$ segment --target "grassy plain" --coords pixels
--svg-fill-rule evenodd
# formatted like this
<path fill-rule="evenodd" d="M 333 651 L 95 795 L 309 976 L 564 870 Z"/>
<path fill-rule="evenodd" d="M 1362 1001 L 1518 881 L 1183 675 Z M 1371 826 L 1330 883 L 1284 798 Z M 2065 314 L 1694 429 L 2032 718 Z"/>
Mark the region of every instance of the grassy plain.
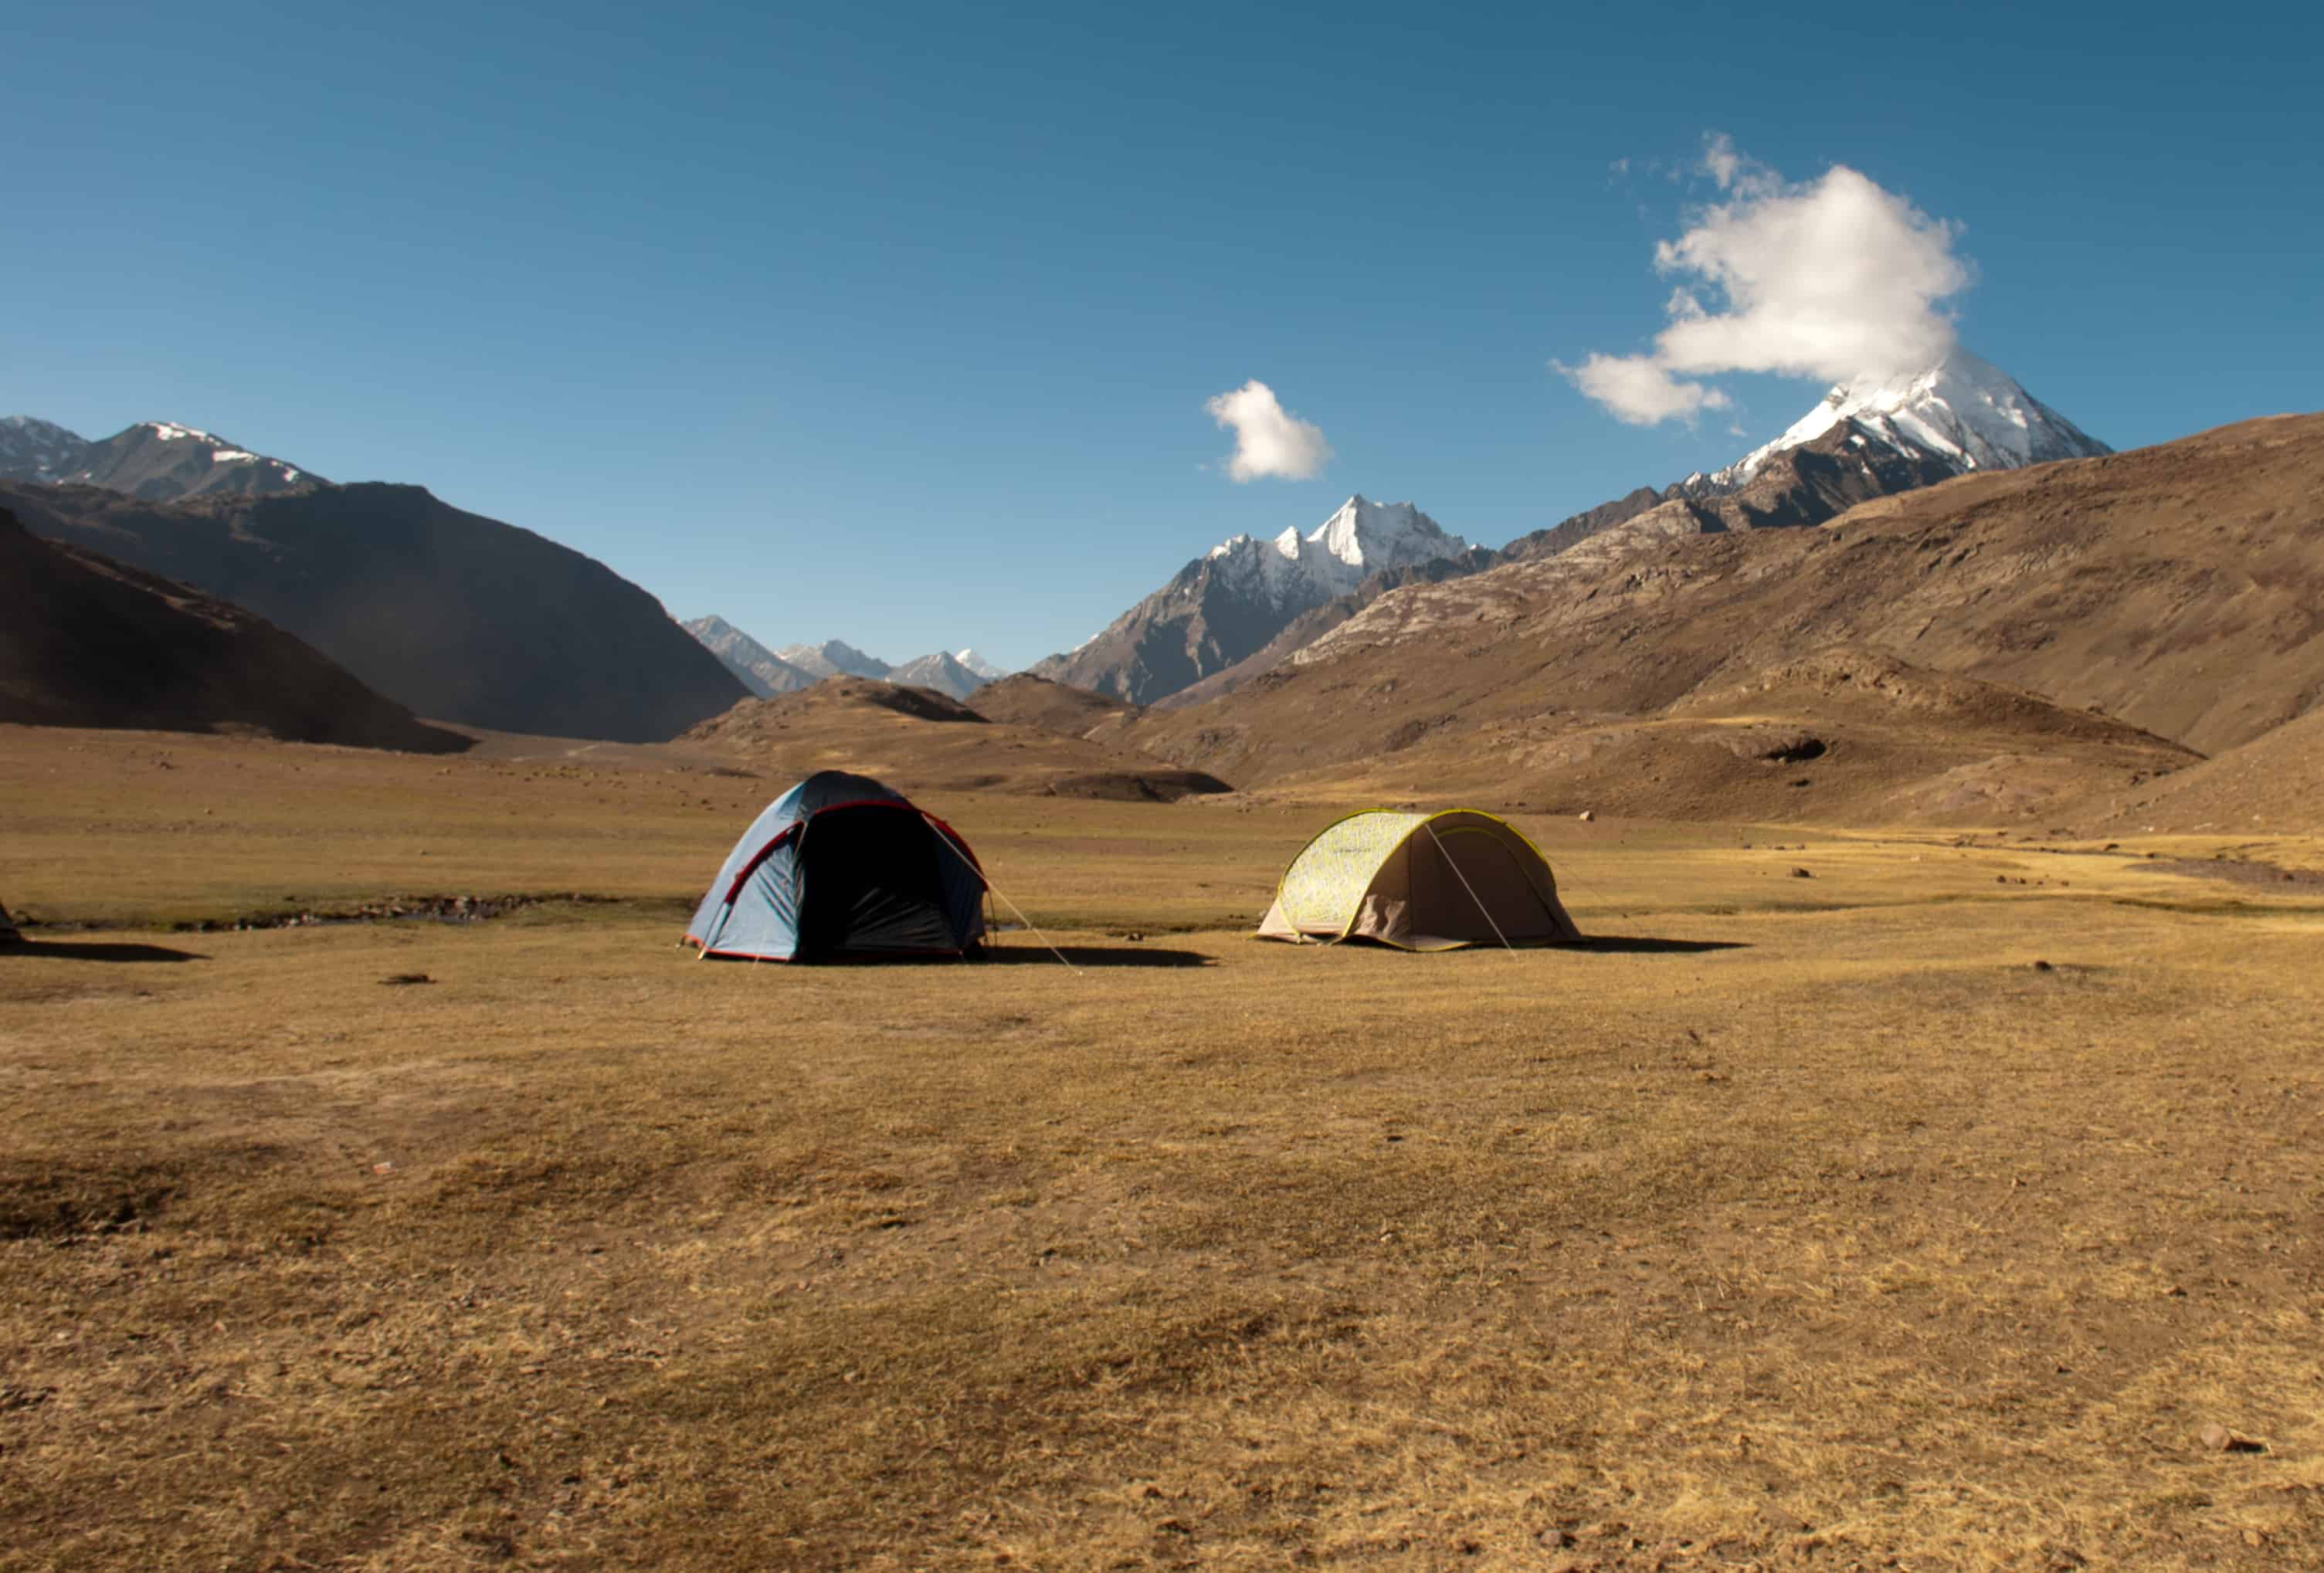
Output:
<path fill-rule="evenodd" d="M 1427 957 L 1243 939 L 1319 811 L 1238 799 L 1161 805 L 979 796 L 935 802 L 1080 970 L 1012 933 L 990 963 L 812 969 L 698 964 L 673 947 L 687 907 L 745 820 L 788 781 L 652 750 L 428 759 L 212 739 L 0 728 L 0 895 L 36 943 L 0 960 L 0 1568 L 1870 1567 L 2301 1567 L 2324 1562 L 2323 887 L 2255 867 L 2324 867 L 2316 842 L 2160 840 L 2046 850 L 2022 839 L 1530 820 L 1591 948 Z M 169 925 L 425 895 L 601 895 L 471 925 L 403 923 L 188 934 Z M 2207 1445 L 2213 1424 L 2262 1450 Z"/>

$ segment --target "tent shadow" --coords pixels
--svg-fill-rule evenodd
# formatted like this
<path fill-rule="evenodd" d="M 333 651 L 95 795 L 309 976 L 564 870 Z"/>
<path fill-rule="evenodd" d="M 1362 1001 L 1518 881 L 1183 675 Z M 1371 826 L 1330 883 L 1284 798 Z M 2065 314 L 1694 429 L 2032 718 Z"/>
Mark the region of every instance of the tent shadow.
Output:
<path fill-rule="evenodd" d="M 1563 952 L 1582 952 L 1620 954 L 1692 954 L 1751 947 L 1745 942 L 1697 941 L 1645 936 L 1598 935 L 1563 943 L 1549 947 Z"/>
<path fill-rule="evenodd" d="M 1214 959 L 1200 952 L 1139 944 L 1121 946 L 1060 946 L 1057 952 L 1033 945 L 988 946 L 976 957 L 975 965 L 1058 965 L 1058 952 L 1077 968 L 1195 968 L 1212 964 Z"/>
<path fill-rule="evenodd" d="M 0 944 L 0 959 L 17 957 L 121 962 L 179 962 L 210 959 L 206 955 L 158 945 L 132 943 L 34 940 L 28 938 L 19 943 Z"/>

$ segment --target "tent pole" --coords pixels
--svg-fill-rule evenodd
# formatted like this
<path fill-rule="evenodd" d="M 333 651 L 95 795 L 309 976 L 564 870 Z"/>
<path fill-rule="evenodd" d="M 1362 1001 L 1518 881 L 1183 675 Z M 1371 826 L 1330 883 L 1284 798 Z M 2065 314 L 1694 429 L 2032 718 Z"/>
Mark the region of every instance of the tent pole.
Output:
<path fill-rule="evenodd" d="M 1433 821 L 1423 821 L 1438 850 L 1477 906 L 1495 935 L 1510 953 L 1514 956 L 1514 948 L 1502 933 L 1487 907 L 1453 860 L 1434 830 Z"/>

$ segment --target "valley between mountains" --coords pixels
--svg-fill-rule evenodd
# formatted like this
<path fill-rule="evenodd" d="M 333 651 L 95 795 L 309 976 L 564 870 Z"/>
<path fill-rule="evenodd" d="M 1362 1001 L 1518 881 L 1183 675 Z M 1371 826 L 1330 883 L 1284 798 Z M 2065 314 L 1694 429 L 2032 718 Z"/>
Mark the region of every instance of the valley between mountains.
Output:
<path fill-rule="evenodd" d="M 902 785 L 1167 798 L 1233 790 L 1338 801 L 1464 796 L 1491 805 L 1692 820 L 1997 824 L 2169 819 L 2200 801 L 2209 829 L 2237 821 L 2231 800 L 2178 788 L 2189 771 L 2275 780 L 2208 760 L 2260 744 L 2324 704 L 2324 417 L 2272 417 L 2117 455 L 1986 362 L 1958 347 L 1925 373 L 1840 388 L 1776 439 L 1720 471 L 1635 492 L 1498 547 L 1475 547 L 1411 504 L 1353 496 L 1317 526 L 1220 542 L 1084 644 L 1011 678 L 966 648 L 892 663 L 837 639 L 772 647 L 714 614 L 678 626 L 641 589 L 539 534 L 452 509 L 417 486 L 341 485 L 186 426 L 151 421 L 98 443 L 27 417 L 0 424 L 0 500 L 32 534 L 256 614 L 409 714 L 453 729 L 675 746 L 802 768 L 875 766 Z M 56 687 L 54 658 L 15 655 L 11 718 L 318 731 L 220 700 L 115 702 Z M 2273 797 L 2240 823 L 2313 815 Z M 25 595 L 19 643 L 40 623 L 39 595 Z"/>
<path fill-rule="evenodd" d="M 2111 454 L 2006 389 L 1937 376 L 1830 400 L 1789 446 L 1614 501 L 1495 549 L 1364 496 L 1271 538 L 1222 541 L 1080 650 L 1006 675 L 952 643 L 899 665 L 838 639 L 772 646 L 715 617 L 679 625 L 647 591 L 550 539 L 400 484 L 209 481 L 247 450 L 158 422 L 115 470 L 50 437 L 0 497 L 0 1083 L 23 1090 L 0 1175 L 0 1484 L 24 1568 L 1547 1566 L 1573 1573 L 1797 1566 L 2273 1569 L 2324 1560 L 2313 1311 L 2324 1262 L 2313 1226 L 2324 992 L 2324 414 L 2273 416 Z M 980 860 L 996 918 L 981 958 L 878 966 L 706 965 L 676 942 L 724 851 L 792 781 L 825 768 L 869 773 L 937 812 Z M 1545 854 L 1582 943 L 1426 954 L 1251 940 L 1289 860 L 1346 809 L 1460 804 L 1503 816 Z"/>

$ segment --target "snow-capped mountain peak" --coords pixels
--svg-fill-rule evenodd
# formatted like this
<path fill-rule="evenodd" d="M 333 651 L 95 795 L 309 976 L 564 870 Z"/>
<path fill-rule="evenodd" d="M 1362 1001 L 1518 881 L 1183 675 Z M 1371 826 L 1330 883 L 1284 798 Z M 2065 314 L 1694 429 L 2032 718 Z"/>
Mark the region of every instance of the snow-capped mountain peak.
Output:
<path fill-rule="evenodd" d="M 2006 373 L 1957 345 L 1940 363 L 1917 373 L 1836 384 L 1816 406 L 1776 439 L 1704 480 L 1711 489 L 1729 489 L 1748 480 L 1775 454 L 1813 441 L 1843 422 L 1853 422 L 1860 434 L 1902 453 L 1932 455 L 1959 471 L 2012 468 L 2067 458 L 2100 455 L 2112 451 L 2034 398 Z"/>
<path fill-rule="evenodd" d="M 1458 555 L 1468 548 L 1465 540 L 1444 530 L 1410 502 L 1376 503 L 1355 494 L 1314 529 L 1304 532 L 1293 526 L 1263 542 L 1247 534 L 1235 536 L 1213 547 L 1201 561 L 1240 582 L 1249 581 L 1264 598 L 1277 604 L 1309 604 L 1350 592 L 1370 574 Z"/>
<path fill-rule="evenodd" d="M 779 658 L 820 678 L 841 675 L 875 678 L 887 678 L 891 669 L 890 664 L 835 639 L 815 646 L 801 644 L 788 646 L 774 652 Z"/>
<path fill-rule="evenodd" d="M 19 415 L 0 419 L 0 478 L 94 485 L 153 501 L 169 501 L 205 494 L 258 495 L 325 483 L 322 477 L 193 428 L 169 421 L 143 421 L 95 443 L 51 423 Z"/>
<path fill-rule="evenodd" d="M 1268 538 L 1242 533 L 1222 541 L 1076 649 L 1035 664 L 1032 674 L 1145 704 L 1166 696 L 1253 655 L 1305 613 L 1360 593 L 1376 577 L 1462 557 L 1473 550 L 1409 502 L 1378 503 L 1355 494 L 1312 529 L 1288 528 Z"/>
<path fill-rule="evenodd" d="M 1375 503 L 1357 493 L 1305 538 L 1334 560 L 1363 572 L 1456 555 L 1467 548 L 1467 542 L 1444 531 L 1411 502 Z"/>
<path fill-rule="evenodd" d="M 773 652 L 723 618 L 714 615 L 693 620 L 682 625 L 760 697 L 797 691 L 832 677 L 862 677 L 937 688 L 955 698 L 963 698 L 984 683 L 1004 674 L 966 649 L 956 657 L 943 650 L 893 666 L 835 639 L 818 645 L 796 644 Z"/>

